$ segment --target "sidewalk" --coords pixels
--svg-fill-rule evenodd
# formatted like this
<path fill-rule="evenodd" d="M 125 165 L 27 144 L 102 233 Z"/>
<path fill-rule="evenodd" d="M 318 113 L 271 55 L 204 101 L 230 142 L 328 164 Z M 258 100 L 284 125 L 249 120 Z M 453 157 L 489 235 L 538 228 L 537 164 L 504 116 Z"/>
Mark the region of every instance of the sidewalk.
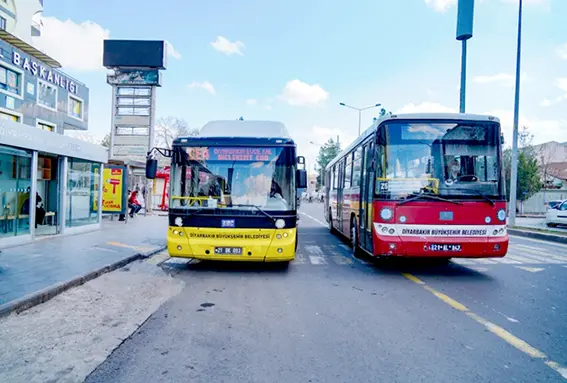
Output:
<path fill-rule="evenodd" d="M 64 284 L 118 262 L 125 262 L 129 259 L 140 254 L 151 254 L 165 248 L 166 242 L 167 218 L 155 215 L 148 215 L 129 220 L 127 224 L 117 221 L 103 220 L 101 230 L 83 234 L 42 239 L 31 244 L 0 250 L 0 307 L 30 295 L 40 294 L 42 290 Z"/>
<path fill-rule="evenodd" d="M 559 227 L 560 228 L 551 228 L 546 226 L 545 221 L 545 217 L 518 217 L 516 221 L 516 226 L 507 228 L 510 235 L 514 235 L 553 242 L 567 244 L 567 229 Z"/>

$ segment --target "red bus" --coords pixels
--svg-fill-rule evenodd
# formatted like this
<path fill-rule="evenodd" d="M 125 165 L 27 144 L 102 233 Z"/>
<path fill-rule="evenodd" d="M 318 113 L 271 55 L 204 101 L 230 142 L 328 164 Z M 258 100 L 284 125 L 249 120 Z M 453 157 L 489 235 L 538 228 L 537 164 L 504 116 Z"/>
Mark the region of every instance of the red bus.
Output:
<path fill-rule="evenodd" d="M 434 257 L 448 259 L 455 257 L 471 258 L 504 257 L 508 249 L 508 243 L 505 186 L 502 162 L 502 148 L 503 140 L 500 123 L 496 117 L 470 114 L 406 114 L 386 116 L 377 121 L 325 167 L 325 215 L 331 232 L 340 233 L 351 240 L 354 255 L 362 251 L 376 257 Z"/>

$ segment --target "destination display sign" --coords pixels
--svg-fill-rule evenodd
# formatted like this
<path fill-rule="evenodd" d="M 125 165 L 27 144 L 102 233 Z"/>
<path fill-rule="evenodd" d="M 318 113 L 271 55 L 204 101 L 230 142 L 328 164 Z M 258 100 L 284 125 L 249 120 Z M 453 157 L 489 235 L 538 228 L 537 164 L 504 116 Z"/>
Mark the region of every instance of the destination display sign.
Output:
<path fill-rule="evenodd" d="M 210 160 L 213 161 L 271 161 L 277 158 L 281 149 L 275 148 L 241 147 L 214 147 L 210 148 L 204 147 L 190 147 L 185 150 L 191 160 L 202 161 Z"/>

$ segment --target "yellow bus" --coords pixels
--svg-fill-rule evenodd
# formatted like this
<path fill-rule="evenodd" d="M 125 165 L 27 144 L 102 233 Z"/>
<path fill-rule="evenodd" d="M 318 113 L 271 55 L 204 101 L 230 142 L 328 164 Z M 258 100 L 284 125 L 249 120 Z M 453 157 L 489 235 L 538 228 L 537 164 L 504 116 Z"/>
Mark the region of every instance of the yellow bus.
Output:
<path fill-rule="evenodd" d="M 171 257 L 213 260 L 270 262 L 281 262 L 284 266 L 294 259 L 297 246 L 298 203 L 297 188 L 306 188 L 307 180 L 304 158 L 296 155 L 296 146 L 283 123 L 268 121 L 237 121 L 213 121 L 206 124 L 197 136 L 176 138 L 170 150 L 154 148 L 149 152 L 146 167 L 146 176 L 151 179 L 155 178 L 158 163 L 152 156 L 156 151 L 171 158 L 169 205 L 169 225 L 167 237 L 168 251 Z"/>

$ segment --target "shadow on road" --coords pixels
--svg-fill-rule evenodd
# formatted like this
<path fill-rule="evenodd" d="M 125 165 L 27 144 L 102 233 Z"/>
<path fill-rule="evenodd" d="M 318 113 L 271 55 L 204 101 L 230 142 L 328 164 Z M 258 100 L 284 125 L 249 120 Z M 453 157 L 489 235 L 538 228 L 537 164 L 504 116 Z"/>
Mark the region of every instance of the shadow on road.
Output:
<path fill-rule="evenodd" d="M 242 262 L 220 261 L 205 261 L 193 260 L 189 262 L 171 265 L 169 264 L 161 266 L 171 270 L 175 270 L 177 274 L 188 274 L 192 272 L 211 272 L 234 273 L 247 273 L 270 274 L 286 274 L 288 271 L 288 265 L 284 263 L 268 262 L 270 263 L 252 262 Z"/>
<path fill-rule="evenodd" d="M 471 268 L 466 267 L 446 260 L 445 261 L 432 259 L 389 259 L 364 259 L 370 262 L 375 270 L 383 274 L 391 274 L 408 273 L 418 277 L 420 276 L 427 277 L 437 276 L 442 277 L 457 278 L 476 281 L 484 283 L 495 280 L 491 276 Z"/>

